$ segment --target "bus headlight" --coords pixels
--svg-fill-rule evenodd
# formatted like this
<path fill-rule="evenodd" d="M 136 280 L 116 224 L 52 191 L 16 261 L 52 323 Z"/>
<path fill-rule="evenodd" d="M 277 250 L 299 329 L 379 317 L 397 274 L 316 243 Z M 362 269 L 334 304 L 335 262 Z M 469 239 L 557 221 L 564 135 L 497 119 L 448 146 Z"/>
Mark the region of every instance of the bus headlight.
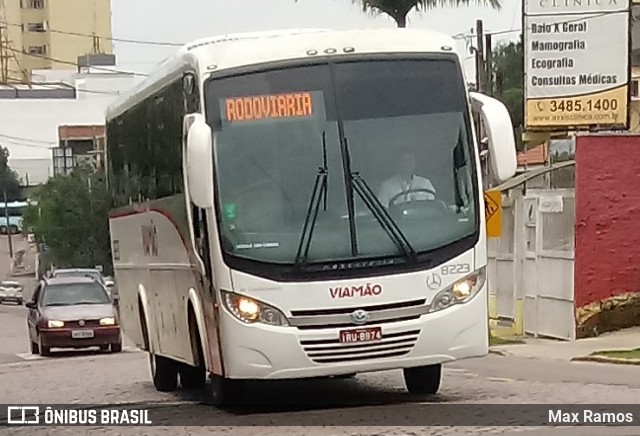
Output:
<path fill-rule="evenodd" d="M 289 324 L 284 314 L 274 307 L 248 297 L 235 294 L 230 292 L 222 291 L 222 298 L 225 306 L 236 318 L 245 323 L 261 323 L 276 326 L 288 326 Z"/>
<path fill-rule="evenodd" d="M 484 267 L 459 280 L 449 287 L 438 293 L 431 304 L 429 311 L 430 313 L 442 310 L 457 304 L 465 303 L 473 298 L 482 288 L 486 280 L 486 268 Z"/>

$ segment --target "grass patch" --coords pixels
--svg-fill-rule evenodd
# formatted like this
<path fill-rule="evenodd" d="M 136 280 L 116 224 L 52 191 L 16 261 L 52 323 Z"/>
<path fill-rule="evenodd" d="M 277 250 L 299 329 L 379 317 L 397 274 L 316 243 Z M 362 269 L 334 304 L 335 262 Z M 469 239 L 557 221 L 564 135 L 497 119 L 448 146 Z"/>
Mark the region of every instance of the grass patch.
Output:
<path fill-rule="evenodd" d="M 515 339 L 502 338 L 498 337 L 490 336 L 489 339 L 489 345 L 492 346 L 501 345 L 522 344 L 524 343 L 524 341 Z"/>
<path fill-rule="evenodd" d="M 616 358 L 625 359 L 640 359 L 640 348 L 635 349 L 625 350 L 598 351 L 591 354 L 593 356 L 600 356 Z"/>

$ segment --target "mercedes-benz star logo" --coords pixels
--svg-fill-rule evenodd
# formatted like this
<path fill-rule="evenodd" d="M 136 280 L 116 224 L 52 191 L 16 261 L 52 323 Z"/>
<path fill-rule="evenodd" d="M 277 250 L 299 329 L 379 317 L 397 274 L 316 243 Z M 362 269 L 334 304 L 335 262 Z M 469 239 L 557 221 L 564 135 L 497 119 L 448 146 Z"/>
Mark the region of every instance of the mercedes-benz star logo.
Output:
<path fill-rule="evenodd" d="M 362 325 L 368 322 L 370 318 L 369 314 L 365 311 L 360 309 L 355 311 L 350 315 L 354 324 L 358 325 Z"/>
<path fill-rule="evenodd" d="M 84 320 L 80 320 L 79 323 L 80 326 L 84 326 L 85 325 L 85 321 Z"/>
<path fill-rule="evenodd" d="M 442 284 L 441 277 L 437 274 L 432 274 L 427 277 L 426 283 L 428 287 L 432 290 L 436 290 L 440 288 Z"/>

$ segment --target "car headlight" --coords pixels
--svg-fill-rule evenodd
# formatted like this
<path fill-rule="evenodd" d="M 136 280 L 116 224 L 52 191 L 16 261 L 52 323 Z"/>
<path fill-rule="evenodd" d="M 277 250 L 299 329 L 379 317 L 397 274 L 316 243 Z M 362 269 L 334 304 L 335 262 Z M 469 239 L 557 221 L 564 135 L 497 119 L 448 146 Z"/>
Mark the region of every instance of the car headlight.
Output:
<path fill-rule="evenodd" d="M 63 321 L 53 320 L 48 320 L 47 323 L 48 328 L 59 328 L 64 327 L 64 323 Z"/>
<path fill-rule="evenodd" d="M 115 318 L 113 317 L 106 317 L 108 318 L 103 318 L 99 320 L 100 325 L 102 326 L 106 326 L 115 325 L 116 323 Z"/>
<path fill-rule="evenodd" d="M 457 281 L 452 285 L 438 293 L 433 300 L 430 306 L 429 312 L 431 313 L 446 309 L 457 304 L 462 304 L 471 300 L 482 288 L 486 280 L 486 268 L 484 267 Z"/>
<path fill-rule="evenodd" d="M 222 291 L 222 299 L 225 306 L 236 318 L 243 322 L 248 324 L 257 323 L 261 323 L 276 326 L 288 326 L 289 324 L 284 314 L 274 307 L 248 297 L 235 294 L 230 292 Z"/>

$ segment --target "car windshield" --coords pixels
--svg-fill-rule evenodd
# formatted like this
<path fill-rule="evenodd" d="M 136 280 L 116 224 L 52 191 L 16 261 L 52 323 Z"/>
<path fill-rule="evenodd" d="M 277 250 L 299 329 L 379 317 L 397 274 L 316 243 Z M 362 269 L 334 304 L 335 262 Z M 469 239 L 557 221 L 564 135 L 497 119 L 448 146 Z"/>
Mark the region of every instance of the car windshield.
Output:
<path fill-rule="evenodd" d="M 85 271 L 80 270 L 76 271 L 60 271 L 54 272 L 54 277 L 88 277 L 92 278 L 101 283 L 103 283 L 103 279 L 100 273 L 96 271 Z"/>
<path fill-rule="evenodd" d="M 420 254 L 452 243 L 477 232 L 474 159 L 464 82 L 457 63 L 452 59 L 426 60 L 372 60 L 282 69 L 210 80 L 207 92 L 207 109 L 215 138 L 214 157 L 218 208 L 221 224 L 221 240 L 228 255 L 249 260 L 289 265 L 296 263 L 304 244 L 304 229 L 315 223 L 304 263 L 320 263 L 404 256 L 412 250 Z"/>
<path fill-rule="evenodd" d="M 71 284 L 54 284 L 46 286 L 43 298 L 43 306 L 64 306 L 86 304 L 109 304 L 111 301 L 109 296 L 105 290 L 97 283 L 75 283 Z"/>

